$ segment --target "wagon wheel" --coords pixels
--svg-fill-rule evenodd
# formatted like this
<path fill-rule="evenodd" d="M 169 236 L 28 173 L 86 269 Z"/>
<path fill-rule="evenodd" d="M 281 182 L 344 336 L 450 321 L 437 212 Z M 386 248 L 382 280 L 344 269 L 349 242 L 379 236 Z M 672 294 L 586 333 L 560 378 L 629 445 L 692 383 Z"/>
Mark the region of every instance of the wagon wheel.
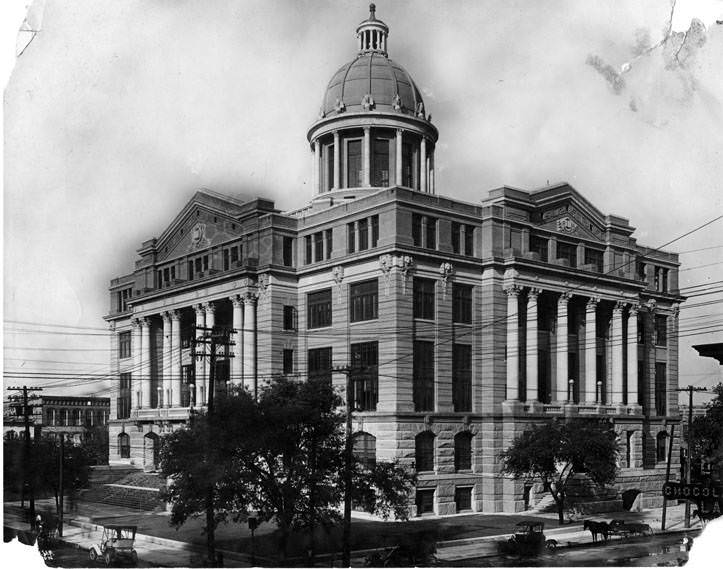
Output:
<path fill-rule="evenodd" d="M 550 551 L 555 551 L 558 545 L 556 540 L 552 539 L 546 541 L 546 548 Z"/>
<path fill-rule="evenodd" d="M 96 561 L 98 556 L 97 553 L 93 547 L 91 547 L 89 551 L 89 559 L 91 562 L 95 562 Z"/>
<path fill-rule="evenodd" d="M 104 554 L 104 561 L 106 566 L 110 566 L 112 560 L 112 556 L 111 551 L 107 550 Z"/>
<path fill-rule="evenodd" d="M 134 550 L 132 550 L 131 555 L 131 559 L 134 565 L 136 565 L 138 562 L 138 555 L 136 551 Z"/>

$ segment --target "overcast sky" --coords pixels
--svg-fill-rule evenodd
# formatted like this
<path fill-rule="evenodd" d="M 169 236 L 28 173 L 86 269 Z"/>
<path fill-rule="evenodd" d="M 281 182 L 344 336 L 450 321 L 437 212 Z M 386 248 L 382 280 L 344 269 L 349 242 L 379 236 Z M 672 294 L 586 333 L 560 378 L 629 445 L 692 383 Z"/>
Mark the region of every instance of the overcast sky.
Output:
<path fill-rule="evenodd" d="M 311 196 L 307 128 L 317 117 L 326 84 L 336 70 L 356 55 L 355 27 L 368 16 L 368 3 L 363 1 L 51 0 L 35 4 L 24 27 L 17 41 L 21 52 L 5 90 L 4 268 L 5 384 L 31 383 L 21 371 L 106 373 L 110 350 L 103 315 L 109 311 L 108 280 L 131 271 L 140 242 L 160 234 L 200 186 L 248 197 L 272 197 L 280 210 L 301 207 Z M 629 218 L 640 244 L 657 247 L 722 214 L 723 146 L 723 24 L 723 0 L 677 2 L 670 27 L 671 5 L 663 1 L 378 1 L 376 14 L 390 26 L 389 56 L 410 71 L 441 134 L 435 155 L 437 193 L 478 203 L 491 189 L 505 184 L 530 190 L 565 179 L 602 211 Z M 723 312 L 720 294 L 691 298 L 687 304 L 716 303 L 681 311 L 680 385 L 713 385 L 721 378 L 718 363 L 698 357 L 691 344 L 723 340 Z M 682 253 L 681 287 L 723 280 L 723 220 L 667 247 Z M 84 381 L 82 393 L 101 393 L 110 383 Z M 63 382 L 57 378 L 42 380 L 53 394 Z M 9 27 L 19 29 L 23 15 Z"/>

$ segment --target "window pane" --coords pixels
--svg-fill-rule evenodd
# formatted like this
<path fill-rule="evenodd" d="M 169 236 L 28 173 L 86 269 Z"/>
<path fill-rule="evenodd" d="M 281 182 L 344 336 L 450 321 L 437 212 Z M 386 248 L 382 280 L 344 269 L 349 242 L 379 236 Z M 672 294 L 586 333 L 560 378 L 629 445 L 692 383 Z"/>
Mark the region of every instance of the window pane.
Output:
<path fill-rule="evenodd" d="M 557 258 L 567 260 L 570 267 L 576 267 L 577 257 L 577 247 L 571 244 L 563 242 L 557 242 Z"/>
<path fill-rule="evenodd" d="M 354 140 L 347 143 L 347 186 L 352 188 L 361 186 L 362 178 L 362 144 L 360 140 Z"/>
<path fill-rule="evenodd" d="M 471 458 L 472 454 L 471 437 L 470 433 L 459 433 L 454 437 L 455 459 L 455 470 L 471 470 L 472 466 L 472 462 Z"/>
<path fill-rule="evenodd" d="M 309 378 L 319 378 L 331 382 L 332 378 L 332 347 L 309 349 L 308 352 L 308 374 Z"/>
<path fill-rule="evenodd" d="M 427 341 L 415 341 L 413 347 L 413 396 L 415 411 L 434 411 L 434 343 Z"/>
<path fill-rule="evenodd" d="M 379 236 L 379 218 L 378 214 L 371 217 L 371 248 L 377 247 Z"/>
<path fill-rule="evenodd" d="M 363 465 L 368 468 L 372 468 L 376 463 L 376 437 L 368 433 L 362 432 L 355 434 L 353 438 L 353 453 L 357 460 Z"/>
<path fill-rule="evenodd" d="M 412 238 L 414 246 L 422 246 L 422 216 L 418 214 L 412 214 Z"/>
<path fill-rule="evenodd" d="M 427 222 L 426 227 L 427 231 L 426 236 L 426 248 L 432 249 L 436 249 L 437 245 L 437 239 L 436 234 L 437 222 L 436 218 L 428 217 L 426 219 Z"/>
<path fill-rule="evenodd" d="M 368 249 L 368 239 L 369 235 L 368 228 L 368 219 L 362 219 L 357 222 L 358 224 L 358 232 L 359 242 L 358 246 L 360 251 Z"/>
<path fill-rule="evenodd" d="M 464 254 L 470 256 L 474 255 L 474 226 L 468 225 L 465 228 L 465 238 L 464 236 L 465 247 Z"/>
<path fill-rule="evenodd" d="M 378 282 L 376 278 L 372 280 L 350 285 L 350 322 L 356 322 L 378 318 Z"/>
<path fill-rule="evenodd" d="M 351 345 L 351 358 L 353 371 L 352 376 L 352 396 L 354 409 L 358 411 L 375 411 L 378 399 L 378 342 L 366 342 Z"/>
<path fill-rule="evenodd" d="M 351 254 L 355 252 L 356 248 L 356 231 L 355 222 L 347 223 L 347 252 Z"/>
<path fill-rule="evenodd" d="M 283 374 L 293 374 L 293 349 L 283 349 Z"/>
<path fill-rule="evenodd" d="M 667 381 L 666 364 L 661 362 L 656 362 L 655 367 L 655 405 L 656 415 L 663 416 L 666 414 L 666 385 Z"/>
<path fill-rule="evenodd" d="M 472 321 L 472 287 L 468 285 L 453 284 L 453 321 L 457 323 L 463 323 L 470 324 Z"/>
<path fill-rule="evenodd" d="M 434 435 L 430 432 L 426 431 L 417 435 L 415 439 L 415 464 L 417 472 L 430 471 L 434 471 Z"/>
<path fill-rule="evenodd" d="M 314 262 L 318 262 L 324 259 L 324 232 L 318 232 L 313 235 L 314 241 Z"/>
<path fill-rule="evenodd" d="M 453 252 L 457 254 L 461 253 L 460 246 L 461 226 L 462 225 L 456 222 L 452 222 L 451 227 L 451 239 Z"/>
<path fill-rule="evenodd" d="M 413 313 L 415 318 L 420 318 L 432 320 L 435 318 L 435 285 L 432 279 L 415 278 L 413 286 Z"/>
<path fill-rule="evenodd" d="M 453 349 L 453 368 L 452 372 L 453 392 L 453 403 L 455 412 L 469 412 L 472 408 L 472 353 L 470 345 L 454 344 Z"/>
<path fill-rule="evenodd" d="M 378 187 L 385 187 L 389 186 L 389 139 L 377 138 L 373 142 L 372 171 L 372 185 Z"/>
<path fill-rule="evenodd" d="M 470 511 L 472 510 L 471 495 L 472 497 L 472 488 L 455 488 L 455 498 L 456 510 L 457 512 Z"/>
<path fill-rule="evenodd" d="M 331 298 L 331 288 L 325 290 L 307 294 L 307 317 L 308 321 L 307 325 L 308 329 L 330 326 L 332 323 Z"/>

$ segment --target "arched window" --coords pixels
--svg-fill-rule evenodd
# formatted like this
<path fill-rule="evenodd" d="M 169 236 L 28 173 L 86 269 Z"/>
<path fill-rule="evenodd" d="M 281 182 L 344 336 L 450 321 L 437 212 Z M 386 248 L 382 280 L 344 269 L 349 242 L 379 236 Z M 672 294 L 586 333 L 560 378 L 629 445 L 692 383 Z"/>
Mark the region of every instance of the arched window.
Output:
<path fill-rule="evenodd" d="M 456 435 L 454 439 L 454 451 L 455 469 L 456 471 L 472 469 L 472 435 L 468 432 L 461 432 Z"/>
<path fill-rule="evenodd" d="M 128 434 L 123 432 L 118 435 L 118 453 L 120 456 L 120 458 L 130 458 L 130 438 Z"/>
<path fill-rule="evenodd" d="M 374 467 L 376 463 L 376 437 L 366 432 L 359 432 L 354 435 L 353 440 L 353 451 L 354 455 L 360 463 L 368 468 Z"/>
<path fill-rule="evenodd" d="M 656 440 L 656 460 L 659 462 L 664 462 L 666 459 L 666 449 L 667 433 L 664 431 L 657 433 Z"/>
<path fill-rule="evenodd" d="M 435 437 L 433 433 L 426 431 L 417 435 L 415 439 L 415 457 L 416 469 L 418 472 L 425 471 L 434 471 L 434 441 Z"/>

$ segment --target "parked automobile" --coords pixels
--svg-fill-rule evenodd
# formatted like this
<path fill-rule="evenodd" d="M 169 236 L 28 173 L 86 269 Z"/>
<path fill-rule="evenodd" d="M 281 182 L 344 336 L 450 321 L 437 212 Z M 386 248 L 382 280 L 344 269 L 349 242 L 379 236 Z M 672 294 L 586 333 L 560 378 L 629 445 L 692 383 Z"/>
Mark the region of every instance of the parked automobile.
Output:
<path fill-rule="evenodd" d="M 94 562 L 100 559 L 108 566 L 117 561 L 130 561 L 135 565 L 138 560 L 137 553 L 134 548 L 134 545 L 137 526 L 123 525 L 107 525 L 103 527 L 103 531 L 100 543 L 94 544 L 89 548 L 89 557 L 90 561 Z"/>
<path fill-rule="evenodd" d="M 516 524 L 514 533 L 508 540 L 498 543 L 498 548 L 501 553 L 525 556 L 531 556 L 538 555 L 546 548 L 553 552 L 557 547 L 557 541 L 553 539 L 547 540 L 543 532 L 545 524 L 541 522 L 523 521 Z"/>

